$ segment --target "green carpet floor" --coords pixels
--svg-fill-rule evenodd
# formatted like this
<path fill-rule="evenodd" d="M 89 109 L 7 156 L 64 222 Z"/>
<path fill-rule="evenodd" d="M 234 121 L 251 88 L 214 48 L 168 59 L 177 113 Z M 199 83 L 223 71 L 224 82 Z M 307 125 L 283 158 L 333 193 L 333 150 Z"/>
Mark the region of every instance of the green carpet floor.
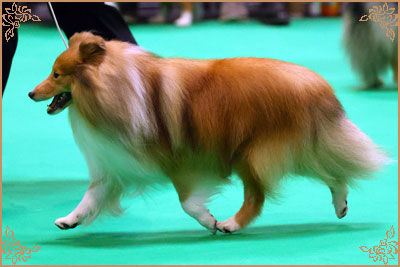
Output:
<path fill-rule="evenodd" d="M 303 178 L 287 180 L 282 184 L 278 200 L 266 203 L 263 213 L 257 221 L 241 233 L 230 235 L 211 235 L 181 210 L 176 194 L 171 187 L 135 199 L 125 200 L 126 214 L 120 218 L 104 217 L 89 226 L 66 231 L 59 230 L 54 224 L 54 220 L 69 213 L 79 202 L 89 182 L 86 164 L 73 139 L 66 112 L 53 117 L 46 114 L 46 103 L 35 103 L 28 98 L 27 93 L 48 76 L 55 59 L 65 48 L 55 28 L 41 27 L 39 23 L 21 25 L 19 42 L 8 85 L 3 100 L 2 167 L 2 239 L 6 240 L 5 229 L 8 225 L 22 245 L 29 247 L 37 245 L 42 248 L 23 264 L 278 264 L 376 264 L 358 247 L 379 245 L 391 226 L 398 228 L 398 141 L 398 99 L 397 86 L 392 83 L 392 73 L 388 72 L 384 77 L 386 86 L 380 91 L 359 91 L 360 81 L 352 71 L 341 45 L 342 23 L 340 19 L 297 19 L 287 27 L 266 26 L 254 21 L 224 24 L 214 21 L 202 22 L 188 28 L 177 28 L 171 25 L 154 26 L 140 25 L 131 27 L 134 36 L 143 47 L 162 56 L 171 57 L 213 58 L 248 56 L 276 58 L 299 64 L 314 70 L 327 79 L 335 89 L 349 117 L 378 144 L 388 151 L 395 162 L 376 175 L 375 180 L 361 182 L 357 188 L 351 189 L 349 196 L 349 214 L 340 221 L 335 216 L 328 188 Z M 219 221 L 231 217 L 239 208 L 243 199 L 241 185 L 236 181 L 216 197 L 209 207 Z M 3 265 L 12 263 L 3 255 Z M 397 264 L 397 257 L 388 264 Z"/>

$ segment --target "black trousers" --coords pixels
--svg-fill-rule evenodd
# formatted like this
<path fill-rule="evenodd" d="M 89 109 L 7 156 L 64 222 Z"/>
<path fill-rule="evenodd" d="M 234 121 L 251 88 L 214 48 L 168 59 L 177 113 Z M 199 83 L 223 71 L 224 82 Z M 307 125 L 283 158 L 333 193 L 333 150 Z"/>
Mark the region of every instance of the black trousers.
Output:
<path fill-rule="evenodd" d="M 136 44 L 137 43 L 130 31 L 128 26 L 116 8 L 106 5 L 103 3 L 68 3 L 54 2 L 52 5 L 59 24 L 61 28 L 69 39 L 74 33 L 84 31 L 91 31 L 107 40 L 115 39 Z M 2 36 L 3 40 L 2 59 L 2 90 L 3 94 L 7 82 L 13 57 L 17 46 L 18 38 L 18 34 L 16 28 L 14 31 L 15 35 L 8 42 L 4 39 L 6 27 L 3 27 L 3 31 Z M 3 15 L 5 8 L 10 8 L 13 3 L 3 2 Z"/>

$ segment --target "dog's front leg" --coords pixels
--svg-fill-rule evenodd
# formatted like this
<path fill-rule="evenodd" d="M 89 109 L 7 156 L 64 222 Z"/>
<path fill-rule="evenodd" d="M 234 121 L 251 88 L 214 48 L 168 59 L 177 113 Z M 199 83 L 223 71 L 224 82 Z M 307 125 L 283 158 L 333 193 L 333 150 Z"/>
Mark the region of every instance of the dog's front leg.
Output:
<path fill-rule="evenodd" d="M 76 208 L 69 214 L 65 217 L 59 218 L 55 221 L 56 226 L 63 230 L 71 229 L 82 223 L 88 219 L 93 220 L 98 214 L 100 210 L 101 203 L 102 203 L 107 191 L 106 186 L 100 182 L 92 182 L 85 194 L 83 198 Z"/>
<path fill-rule="evenodd" d="M 219 183 L 215 181 L 200 183 L 200 178 L 194 180 L 193 176 L 197 175 L 197 176 L 201 177 L 201 174 L 191 173 L 191 179 L 188 179 L 189 175 L 185 172 L 182 174 L 175 174 L 170 176 L 174 186 L 178 194 L 181 205 L 184 211 L 189 215 L 198 221 L 202 226 L 206 228 L 214 234 L 216 233 L 217 227 L 216 229 L 217 221 L 205 205 L 209 198 L 217 191 L 216 188 Z"/>

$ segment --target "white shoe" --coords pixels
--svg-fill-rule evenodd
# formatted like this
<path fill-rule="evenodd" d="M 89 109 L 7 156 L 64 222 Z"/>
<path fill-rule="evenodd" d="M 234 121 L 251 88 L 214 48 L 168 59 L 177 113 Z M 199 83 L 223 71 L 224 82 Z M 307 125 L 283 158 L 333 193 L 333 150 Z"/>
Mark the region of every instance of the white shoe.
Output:
<path fill-rule="evenodd" d="M 184 11 L 179 18 L 175 21 L 175 25 L 181 27 L 189 26 L 192 25 L 193 18 L 192 13 L 188 11 Z"/>

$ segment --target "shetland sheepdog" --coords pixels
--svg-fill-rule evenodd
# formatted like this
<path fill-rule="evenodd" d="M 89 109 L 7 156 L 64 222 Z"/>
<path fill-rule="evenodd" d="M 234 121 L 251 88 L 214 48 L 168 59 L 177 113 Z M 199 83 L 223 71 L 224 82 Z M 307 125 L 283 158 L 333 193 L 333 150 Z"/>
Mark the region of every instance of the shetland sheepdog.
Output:
<path fill-rule="evenodd" d="M 397 84 L 398 78 L 398 38 L 396 33 L 393 41 L 386 36 L 387 32 L 385 28 L 380 27 L 383 22 L 375 22 L 370 19 L 364 23 L 358 20 L 363 16 L 369 14 L 369 10 L 374 10 L 374 7 L 385 5 L 383 2 L 368 2 L 366 3 L 348 3 L 345 5 L 344 20 L 345 27 L 343 37 L 343 42 L 351 63 L 353 69 L 360 77 L 363 83 L 362 87 L 366 89 L 382 87 L 383 83 L 379 76 L 390 67 L 392 69 L 394 82 Z M 398 4 L 394 2 L 385 3 L 390 8 L 394 8 L 396 14 L 398 9 Z M 392 18 L 388 16 L 387 19 Z"/>
<path fill-rule="evenodd" d="M 282 177 L 289 174 L 307 176 L 321 181 L 330 188 L 337 217 L 342 218 L 347 214 L 347 186 L 357 178 L 362 178 L 379 169 L 386 162 L 386 156 L 362 131 L 349 120 L 329 84 L 317 74 L 301 66 L 276 60 L 261 58 L 239 58 L 208 60 L 197 60 L 159 57 L 136 46 L 118 41 L 107 41 L 87 31 L 73 35 L 69 42 L 69 48 L 56 59 L 50 76 L 28 94 L 34 101 L 41 101 L 54 97 L 47 110 L 48 114 L 56 114 L 69 106 L 69 117 L 75 140 L 85 156 L 89 168 L 91 183 L 81 202 L 70 214 L 54 221 L 59 228 L 68 229 L 91 222 L 102 212 L 117 214 L 121 213 L 120 198 L 132 189 L 142 191 L 152 185 L 171 182 L 177 192 L 183 210 L 211 232 L 231 233 L 242 229 L 260 214 L 265 198 L 272 195 Z M 205 205 L 210 196 L 217 193 L 219 187 L 228 182 L 232 172 L 237 173 L 244 185 L 244 202 L 239 211 L 232 217 L 224 221 L 217 221 Z"/>

